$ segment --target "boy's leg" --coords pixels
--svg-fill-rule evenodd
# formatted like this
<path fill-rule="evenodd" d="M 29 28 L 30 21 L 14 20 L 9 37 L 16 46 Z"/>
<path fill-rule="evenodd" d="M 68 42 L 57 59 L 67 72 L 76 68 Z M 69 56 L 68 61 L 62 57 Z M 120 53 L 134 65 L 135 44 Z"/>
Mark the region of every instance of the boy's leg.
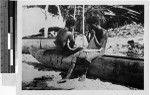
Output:
<path fill-rule="evenodd" d="M 75 63 L 74 62 L 68 71 L 67 76 L 66 75 L 65 79 L 69 79 L 75 67 Z"/>
<path fill-rule="evenodd" d="M 63 80 L 62 78 L 59 82 L 58 80 L 58 83 L 63 83 L 67 81 L 70 77 L 75 67 L 76 59 L 74 56 L 71 63 L 72 63 L 72 64 L 68 71 L 67 75 Z"/>
<path fill-rule="evenodd" d="M 86 79 L 86 75 L 90 64 L 92 60 L 98 56 L 101 56 L 99 51 L 95 51 L 94 53 L 94 51 L 90 52 L 85 51 L 82 53 L 87 53 L 85 55 L 87 56 L 85 57 L 84 58 L 85 61 L 84 62 L 85 69 L 86 68 L 84 73 L 79 79 L 79 81 L 84 81 Z"/>
<path fill-rule="evenodd" d="M 85 81 L 87 72 L 90 64 L 90 62 L 85 59 L 83 60 L 85 60 L 84 63 L 86 65 L 84 65 L 86 69 L 85 70 L 82 76 L 78 78 L 80 79 L 77 81 Z"/>

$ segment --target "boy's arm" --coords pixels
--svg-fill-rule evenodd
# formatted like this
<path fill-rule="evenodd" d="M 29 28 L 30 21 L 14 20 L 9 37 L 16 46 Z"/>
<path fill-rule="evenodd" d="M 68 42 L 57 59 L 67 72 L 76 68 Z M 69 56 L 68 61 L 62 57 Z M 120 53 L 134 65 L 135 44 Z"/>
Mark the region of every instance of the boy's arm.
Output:
<path fill-rule="evenodd" d="M 103 51 L 102 49 L 102 54 L 106 53 L 105 52 L 107 42 L 108 38 L 108 35 L 106 31 L 105 30 L 104 41 L 102 47 Z"/>
<path fill-rule="evenodd" d="M 75 41 L 72 33 L 70 31 L 68 34 L 68 38 L 70 42 L 69 45 L 72 49 L 73 48 L 75 43 Z"/>

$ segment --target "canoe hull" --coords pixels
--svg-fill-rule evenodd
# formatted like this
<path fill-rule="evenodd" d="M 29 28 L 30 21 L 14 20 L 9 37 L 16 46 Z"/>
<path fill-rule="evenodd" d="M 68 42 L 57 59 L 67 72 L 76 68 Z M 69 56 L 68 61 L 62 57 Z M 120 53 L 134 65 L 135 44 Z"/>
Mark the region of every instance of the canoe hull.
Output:
<path fill-rule="evenodd" d="M 95 58 L 91 61 L 91 63 L 88 72 L 88 77 L 92 76 L 93 77 L 99 78 L 104 80 L 116 83 L 127 85 L 129 86 L 138 88 L 143 89 L 144 87 L 144 60 L 140 59 L 134 59 L 119 57 L 121 58 L 110 56 L 100 56 Z M 50 50 L 48 50 L 40 49 L 33 48 L 29 50 L 33 57 L 34 57 L 40 62 L 48 67 L 55 68 L 61 70 L 68 70 L 71 65 L 71 62 L 74 57 L 74 55 L 65 57 L 57 51 L 52 49 Z M 83 70 L 81 66 L 80 65 L 76 67 L 76 70 L 81 71 Z M 82 63 L 80 60 L 76 60 L 77 62 L 81 62 Z"/>

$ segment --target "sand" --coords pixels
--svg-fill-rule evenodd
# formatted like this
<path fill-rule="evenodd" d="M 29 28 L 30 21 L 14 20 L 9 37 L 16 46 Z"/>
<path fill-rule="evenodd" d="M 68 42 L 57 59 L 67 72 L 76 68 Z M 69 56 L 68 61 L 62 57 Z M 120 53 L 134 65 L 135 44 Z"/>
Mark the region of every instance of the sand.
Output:
<path fill-rule="evenodd" d="M 109 82 L 104 82 L 97 78 L 98 79 L 90 79 L 86 78 L 86 80 L 82 82 L 77 80 L 79 79 L 77 78 L 71 79 L 64 83 L 57 83 L 58 80 L 62 79 L 61 75 L 59 74 L 62 72 L 54 71 L 50 71 L 45 68 L 45 70 L 39 70 L 39 68 L 35 67 L 36 65 L 34 64 L 41 64 L 34 58 L 29 54 L 23 54 L 22 66 L 23 66 L 22 80 L 23 84 L 23 89 L 42 89 L 42 90 L 46 89 L 65 90 L 63 89 L 84 90 L 130 90 L 131 88 L 116 84 L 113 84 Z"/>

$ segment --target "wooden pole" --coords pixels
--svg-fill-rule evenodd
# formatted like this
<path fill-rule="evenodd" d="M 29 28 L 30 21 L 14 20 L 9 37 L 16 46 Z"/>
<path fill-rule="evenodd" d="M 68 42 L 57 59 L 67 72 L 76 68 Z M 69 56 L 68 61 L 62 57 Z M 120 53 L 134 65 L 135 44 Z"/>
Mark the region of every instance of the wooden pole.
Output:
<path fill-rule="evenodd" d="M 76 19 L 76 6 L 75 4 L 74 11 L 74 19 Z"/>
<path fill-rule="evenodd" d="M 44 33 L 44 37 L 47 38 L 48 38 L 48 5 L 46 5 L 45 10 L 45 27 L 44 31 L 45 29 Z"/>
<path fill-rule="evenodd" d="M 76 19 L 76 6 L 75 4 L 74 11 L 74 17 L 73 15 L 75 21 Z M 77 26 L 75 26 L 72 31 L 73 37 L 76 38 L 74 37 L 75 33 L 74 35 L 75 27 Z"/>
<path fill-rule="evenodd" d="M 84 12 L 85 9 L 84 8 L 85 7 L 84 4 L 82 9 L 84 9 L 82 11 L 83 23 L 83 30 L 82 35 L 83 33 L 82 39 L 83 43 L 83 47 L 85 47 L 85 41 L 84 43 L 85 38 L 84 40 L 85 30 L 85 26 L 84 19 L 85 21 Z"/>
<path fill-rule="evenodd" d="M 57 5 L 59 16 L 63 17 L 62 16 L 61 11 L 60 8 L 60 7 L 61 6 Z"/>
<path fill-rule="evenodd" d="M 85 20 L 84 13 L 84 6 L 83 4 L 83 9 L 82 13 L 83 17 L 83 36 L 85 34 L 84 31 L 85 31 L 84 26 L 85 28 L 84 21 Z"/>

